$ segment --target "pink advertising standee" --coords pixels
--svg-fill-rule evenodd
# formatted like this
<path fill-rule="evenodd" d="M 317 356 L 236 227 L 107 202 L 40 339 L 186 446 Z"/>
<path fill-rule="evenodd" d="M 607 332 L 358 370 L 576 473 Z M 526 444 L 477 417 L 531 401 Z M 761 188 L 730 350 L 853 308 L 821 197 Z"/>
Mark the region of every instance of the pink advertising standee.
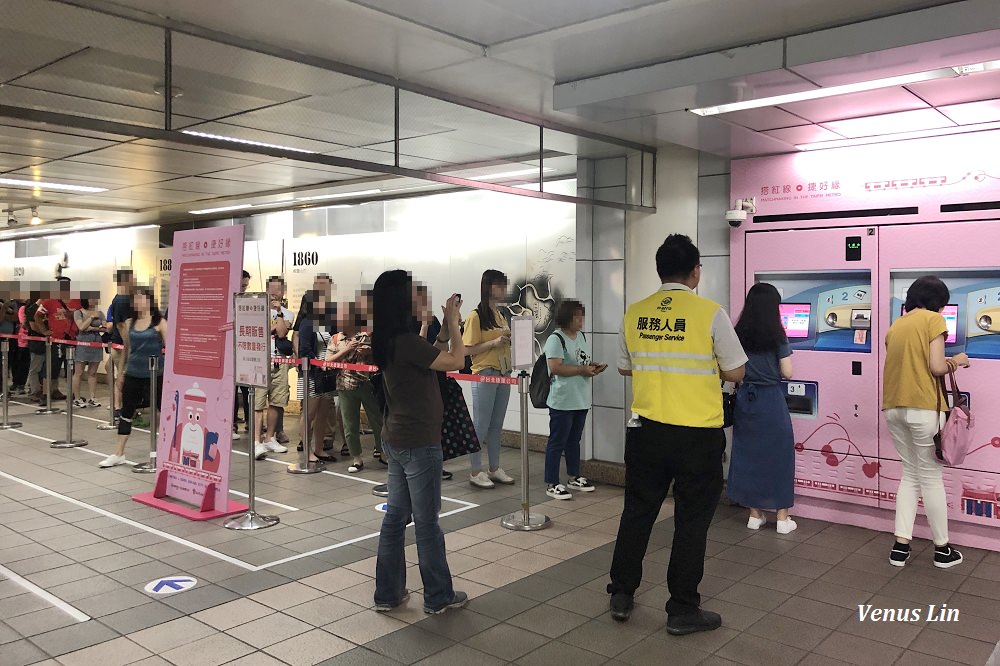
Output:
<path fill-rule="evenodd" d="M 246 511 L 247 506 L 229 499 L 229 473 L 232 433 L 234 360 L 233 345 L 233 294 L 240 291 L 244 238 L 244 226 L 234 226 L 178 232 L 174 237 L 169 307 L 170 321 L 166 351 L 157 456 L 160 463 L 154 491 L 132 497 L 136 501 L 195 520 L 204 520 Z"/>
<path fill-rule="evenodd" d="M 897 488 L 903 470 L 881 411 L 885 332 L 902 315 L 906 290 L 919 275 L 935 274 L 947 283 L 952 298 L 942 313 L 947 326 L 946 354 L 968 353 L 973 367 L 958 372 L 959 387 L 969 397 L 976 420 L 973 447 L 961 468 L 944 468 L 952 542 L 1000 551 L 1000 412 L 996 408 L 996 378 L 1000 372 L 1000 257 L 1000 131 L 733 161 L 731 198 L 757 197 L 757 212 L 731 233 L 731 311 L 738 316 L 747 289 L 756 281 L 772 282 L 782 293 L 781 315 L 793 349 L 794 380 L 785 383 L 795 438 L 796 514 L 893 532 Z M 914 530 L 918 538 L 930 537 L 922 514 Z"/>

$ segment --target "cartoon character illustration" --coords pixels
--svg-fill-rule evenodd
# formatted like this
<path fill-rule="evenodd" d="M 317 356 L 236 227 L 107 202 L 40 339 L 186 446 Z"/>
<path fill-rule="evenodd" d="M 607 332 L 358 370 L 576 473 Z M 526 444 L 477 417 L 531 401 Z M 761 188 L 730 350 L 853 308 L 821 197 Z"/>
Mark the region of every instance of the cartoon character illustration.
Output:
<path fill-rule="evenodd" d="M 207 418 L 206 406 L 207 402 L 207 397 L 196 382 L 193 387 L 184 392 L 177 427 L 179 431 L 181 465 L 200 469 L 206 443 L 206 431 L 202 422 Z"/>

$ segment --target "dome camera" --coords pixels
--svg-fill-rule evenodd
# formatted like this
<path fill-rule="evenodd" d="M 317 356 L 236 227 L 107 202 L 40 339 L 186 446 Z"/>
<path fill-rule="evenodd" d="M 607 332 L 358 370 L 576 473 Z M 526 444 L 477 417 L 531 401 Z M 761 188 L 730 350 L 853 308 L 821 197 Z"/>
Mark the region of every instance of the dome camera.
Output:
<path fill-rule="evenodd" d="M 725 218 L 729 225 L 734 228 L 738 228 L 743 222 L 747 220 L 748 214 L 754 214 L 756 210 L 754 197 L 742 199 L 736 199 L 734 208 L 726 211 Z"/>
<path fill-rule="evenodd" d="M 14 214 L 14 211 L 11 205 L 6 211 L 7 217 L 7 227 L 14 227 L 19 225 L 19 222 Z"/>

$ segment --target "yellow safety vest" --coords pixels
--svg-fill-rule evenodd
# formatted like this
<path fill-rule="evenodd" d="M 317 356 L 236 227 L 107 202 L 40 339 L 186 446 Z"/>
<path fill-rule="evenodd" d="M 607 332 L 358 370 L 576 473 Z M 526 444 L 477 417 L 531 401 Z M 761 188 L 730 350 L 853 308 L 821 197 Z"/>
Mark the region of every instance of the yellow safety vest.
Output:
<path fill-rule="evenodd" d="M 624 331 L 632 365 L 633 411 L 646 418 L 662 423 L 688 427 L 721 428 L 723 421 L 723 413 L 718 365 L 711 333 L 713 320 L 720 305 L 686 290 L 661 290 L 630 306 L 624 318 Z"/>

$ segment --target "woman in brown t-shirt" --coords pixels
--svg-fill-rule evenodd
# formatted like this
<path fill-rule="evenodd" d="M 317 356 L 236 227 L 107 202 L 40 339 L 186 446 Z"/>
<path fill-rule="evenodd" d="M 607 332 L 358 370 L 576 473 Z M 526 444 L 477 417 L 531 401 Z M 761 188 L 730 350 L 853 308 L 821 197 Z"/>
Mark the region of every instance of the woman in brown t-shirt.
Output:
<path fill-rule="evenodd" d="M 902 463 L 903 473 L 896 496 L 895 543 L 890 552 L 890 564 L 902 568 L 909 558 L 913 526 L 916 517 L 918 498 L 922 497 L 934 544 L 934 566 L 947 569 L 962 562 L 962 554 L 948 544 L 947 503 L 940 464 L 935 457 L 934 437 L 939 432 L 942 416 L 938 410 L 940 396 L 939 377 L 960 366 L 969 367 L 968 357 L 964 352 L 947 359 L 945 355 L 946 324 L 940 312 L 949 301 L 949 288 L 936 276 L 924 276 L 916 280 L 908 289 L 904 306 L 906 314 L 893 323 L 886 335 L 886 356 L 883 377 L 883 409 L 889 430 Z"/>
<path fill-rule="evenodd" d="M 418 291 L 408 271 L 395 270 L 383 273 L 375 283 L 372 296 L 373 312 L 372 346 L 375 363 L 382 369 L 386 414 L 382 432 L 384 454 L 388 461 L 388 499 L 379 539 L 376 569 L 375 610 L 385 613 L 405 603 L 410 595 L 406 589 L 405 528 L 412 518 L 415 528 L 419 570 L 424 587 L 424 613 L 435 614 L 464 605 L 468 595 L 454 590 L 446 556 L 444 535 L 438 523 L 441 500 L 442 454 L 440 443 L 442 424 L 442 404 L 436 371 L 456 371 L 464 366 L 465 349 L 459 330 L 460 298 L 452 294 L 444 308 L 445 325 L 434 346 L 416 334 L 415 322 L 426 313 L 429 296 L 425 290 Z"/>

